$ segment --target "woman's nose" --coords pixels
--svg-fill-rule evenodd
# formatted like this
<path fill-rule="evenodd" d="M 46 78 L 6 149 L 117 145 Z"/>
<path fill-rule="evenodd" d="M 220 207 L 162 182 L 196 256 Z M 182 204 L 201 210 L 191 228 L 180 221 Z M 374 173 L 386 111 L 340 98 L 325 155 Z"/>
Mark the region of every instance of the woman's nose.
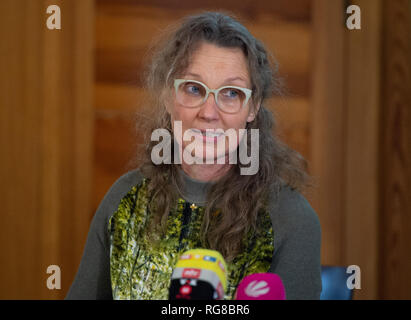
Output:
<path fill-rule="evenodd" d="M 207 99 L 201 107 L 199 111 L 199 112 L 198 116 L 208 121 L 214 120 L 218 119 L 219 115 L 218 111 L 218 107 L 216 103 L 215 98 L 213 93 L 210 93 Z"/>

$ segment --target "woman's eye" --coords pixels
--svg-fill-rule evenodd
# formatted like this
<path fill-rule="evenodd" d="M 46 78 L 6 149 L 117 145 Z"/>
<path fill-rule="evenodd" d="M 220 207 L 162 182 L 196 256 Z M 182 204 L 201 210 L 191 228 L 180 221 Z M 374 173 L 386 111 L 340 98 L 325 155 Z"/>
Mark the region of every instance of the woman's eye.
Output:
<path fill-rule="evenodd" d="M 199 94 L 200 92 L 200 88 L 198 86 L 194 85 L 186 85 L 186 91 L 191 94 Z"/>
<path fill-rule="evenodd" d="M 229 98 L 237 98 L 239 94 L 237 90 L 233 89 L 228 89 L 230 90 L 225 90 L 224 92 L 224 96 L 228 97 Z"/>

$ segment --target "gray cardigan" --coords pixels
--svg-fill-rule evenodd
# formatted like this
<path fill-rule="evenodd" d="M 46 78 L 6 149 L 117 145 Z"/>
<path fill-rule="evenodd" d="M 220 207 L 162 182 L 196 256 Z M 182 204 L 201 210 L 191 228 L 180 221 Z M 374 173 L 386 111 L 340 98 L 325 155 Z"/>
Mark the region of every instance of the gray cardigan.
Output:
<path fill-rule="evenodd" d="M 289 188 L 283 188 L 276 202 L 272 197 L 269 203 L 269 208 L 274 234 L 274 254 L 269 272 L 279 274 L 285 286 L 287 299 L 319 299 L 321 292 L 321 261 L 320 257 L 321 245 L 321 229 L 318 217 L 308 202 L 300 193 Z M 116 210 L 122 198 L 129 192 L 131 188 L 139 183 L 143 177 L 138 170 L 133 170 L 120 177 L 109 190 L 100 204 L 92 220 L 82 259 L 77 274 L 65 299 L 112 299 L 110 272 L 109 241 L 107 229 L 109 219 Z M 201 205 L 205 204 L 206 190 L 209 184 L 195 180 L 183 174 L 184 186 L 182 186 L 181 195 L 186 201 Z"/>

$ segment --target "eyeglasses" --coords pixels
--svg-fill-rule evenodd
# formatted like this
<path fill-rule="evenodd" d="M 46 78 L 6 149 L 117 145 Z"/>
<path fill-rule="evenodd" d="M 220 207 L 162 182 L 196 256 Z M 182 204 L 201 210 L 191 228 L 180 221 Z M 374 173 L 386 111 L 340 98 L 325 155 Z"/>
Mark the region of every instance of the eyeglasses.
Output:
<path fill-rule="evenodd" d="M 177 102 L 185 107 L 192 108 L 198 107 L 205 103 L 211 91 L 214 95 L 215 101 L 220 110 L 226 113 L 237 113 L 245 106 L 246 106 L 252 93 L 252 90 L 235 86 L 226 86 L 216 89 L 209 89 L 204 83 L 195 80 L 179 79 L 175 79 L 174 84 Z"/>

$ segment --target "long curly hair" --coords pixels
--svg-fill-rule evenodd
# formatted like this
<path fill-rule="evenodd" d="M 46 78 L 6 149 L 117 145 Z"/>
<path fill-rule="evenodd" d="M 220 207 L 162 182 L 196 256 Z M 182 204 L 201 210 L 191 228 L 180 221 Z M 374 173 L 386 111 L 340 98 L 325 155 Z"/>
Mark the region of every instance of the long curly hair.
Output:
<path fill-rule="evenodd" d="M 300 154 L 287 146 L 275 134 L 275 123 L 273 115 L 263 104 L 274 94 L 280 94 L 281 90 L 280 80 L 277 74 L 277 64 L 273 56 L 269 54 L 262 43 L 257 39 L 235 18 L 230 14 L 218 12 L 206 12 L 186 17 L 177 24 L 168 28 L 150 52 L 150 61 L 144 77 L 145 87 L 150 95 L 148 106 L 151 112 L 144 119 L 145 131 L 144 156 L 140 170 L 146 178 L 150 179 L 149 190 L 151 197 L 149 208 L 154 214 L 150 228 L 152 234 L 165 231 L 169 212 L 174 209 L 179 196 L 178 191 L 181 177 L 177 164 L 154 164 L 151 159 L 151 152 L 156 143 L 151 141 L 151 132 L 159 128 L 166 128 L 173 137 L 170 115 L 167 113 L 161 93 L 173 87 L 173 78 L 185 72 L 192 55 L 201 42 L 205 42 L 228 48 L 240 48 L 244 54 L 248 63 L 253 92 L 251 106 L 261 104 L 254 121 L 247 123 L 246 129 L 259 129 L 259 171 L 254 175 L 240 175 L 241 163 L 233 164 L 227 173 L 212 185 L 207 194 L 207 202 L 202 223 L 202 243 L 204 247 L 220 251 L 227 261 L 232 261 L 243 249 L 243 238 L 250 230 L 258 231 L 257 218 L 262 209 L 266 206 L 269 192 L 276 200 L 281 188 L 286 185 L 301 191 L 309 183 L 310 179 L 306 172 L 306 162 Z M 252 141 L 249 135 L 247 140 L 248 144 Z M 247 130 L 248 136 L 251 130 Z"/>

